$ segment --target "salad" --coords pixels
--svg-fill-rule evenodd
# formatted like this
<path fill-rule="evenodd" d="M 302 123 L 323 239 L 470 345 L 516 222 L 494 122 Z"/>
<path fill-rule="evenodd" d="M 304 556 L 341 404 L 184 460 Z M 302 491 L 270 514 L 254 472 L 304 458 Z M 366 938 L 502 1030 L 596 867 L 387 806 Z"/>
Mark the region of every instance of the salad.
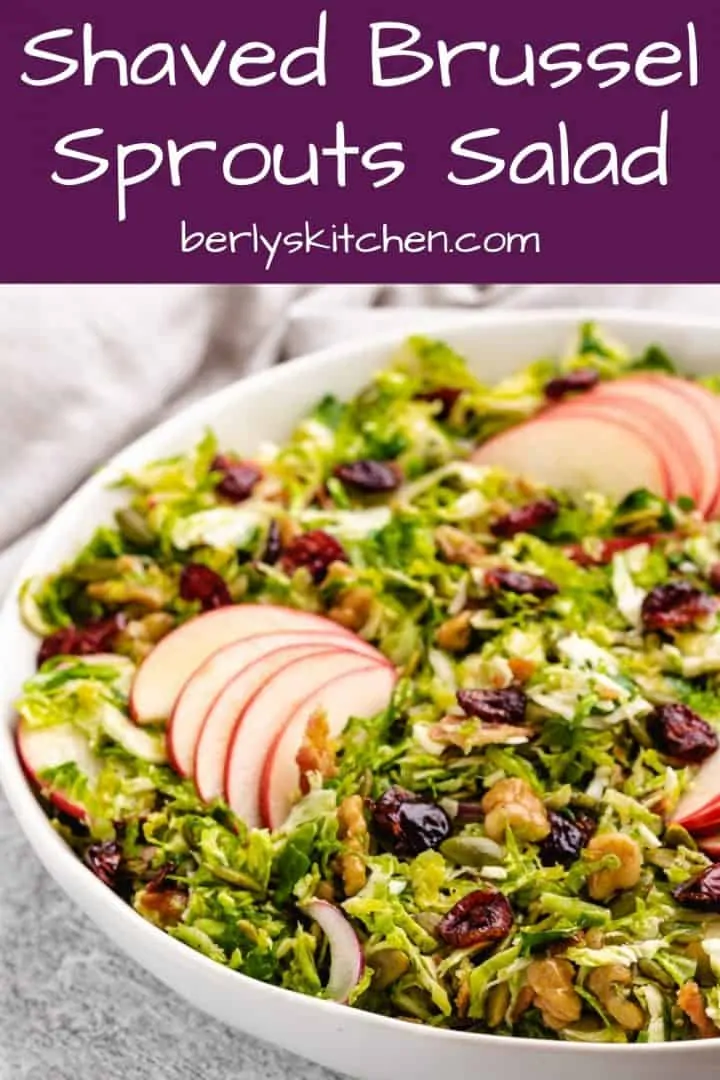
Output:
<path fill-rule="evenodd" d="M 115 524 L 99 528 L 70 564 L 21 590 L 22 617 L 39 637 L 38 668 L 18 700 L 18 753 L 52 824 L 96 876 L 145 918 L 182 943 L 246 976 L 399 1019 L 466 1031 L 598 1043 L 641 1043 L 711 1037 L 720 1034 L 720 714 L 720 523 L 714 519 L 720 490 L 720 402 L 714 381 L 681 378 L 657 346 L 633 356 L 587 324 L 567 357 L 539 361 L 490 388 L 447 345 L 416 337 L 349 403 L 326 395 L 281 446 L 263 446 L 251 461 L 219 446 L 211 431 L 186 455 L 153 463 L 121 480 Z"/>

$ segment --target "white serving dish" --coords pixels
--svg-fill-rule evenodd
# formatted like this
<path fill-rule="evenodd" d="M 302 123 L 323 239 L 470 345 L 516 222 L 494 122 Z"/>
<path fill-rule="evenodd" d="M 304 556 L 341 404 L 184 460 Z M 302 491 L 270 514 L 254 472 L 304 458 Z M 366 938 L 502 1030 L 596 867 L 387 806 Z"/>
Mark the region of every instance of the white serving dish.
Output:
<path fill-rule="evenodd" d="M 85 540 L 94 526 L 107 519 L 117 498 L 105 486 L 120 472 L 193 445 L 206 425 L 214 426 L 223 444 L 251 453 L 262 441 L 283 439 L 295 421 L 323 392 L 350 395 L 386 360 L 403 335 L 396 334 L 332 348 L 240 382 L 197 403 L 134 443 L 91 479 L 61 509 L 43 531 L 9 595 L 0 617 L 0 777 L 11 805 L 35 851 L 57 882 L 120 947 L 169 987 L 217 1019 L 340 1071 L 365 1080 L 501 1077 L 508 1080 L 675 1080 L 684 1072 L 693 1080 L 712 1080 L 720 1067 L 720 1041 L 636 1046 L 581 1045 L 450 1032 L 381 1017 L 259 983 L 216 964 L 145 922 L 98 880 L 75 857 L 48 823 L 21 770 L 12 740 L 13 703 L 24 679 L 34 670 L 36 642 L 19 620 L 15 595 L 26 577 L 54 569 Z M 720 322 L 627 312 L 549 311 L 533 313 L 500 313 L 463 316 L 434 332 L 469 357 L 475 371 L 490 382 L 543 355 L 564 351 L 581 319 L 596 317 L 606 331 L 638 351 L 652 341 L 664 346 L 685 370 L 700 373 L 720 370 Z M 409 315 L 407 334 L 415 331 Z"/>

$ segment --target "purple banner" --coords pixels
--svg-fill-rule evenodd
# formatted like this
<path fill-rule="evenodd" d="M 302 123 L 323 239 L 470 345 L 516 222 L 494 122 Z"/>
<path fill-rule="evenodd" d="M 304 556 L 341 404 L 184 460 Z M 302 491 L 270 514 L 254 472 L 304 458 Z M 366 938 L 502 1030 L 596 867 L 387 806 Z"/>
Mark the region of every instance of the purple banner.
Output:
<path fill-rule="evenodd" d="M 714 0 L 668 5 L 610 0 L 592 7 L 575 2 L 472 4 L 464 0 L 357 0 L 353 3 L 267 0 L 258 3 L 82 0 L 5 0 L 0 51 L 3 140 L 0 278 L 3 282 L 122 281 L 306 281 L 697 282 L 717 280 L 718 216 L 715 209 L 720 173 L 716 116 L 720 93 L 720 10 Z"/>

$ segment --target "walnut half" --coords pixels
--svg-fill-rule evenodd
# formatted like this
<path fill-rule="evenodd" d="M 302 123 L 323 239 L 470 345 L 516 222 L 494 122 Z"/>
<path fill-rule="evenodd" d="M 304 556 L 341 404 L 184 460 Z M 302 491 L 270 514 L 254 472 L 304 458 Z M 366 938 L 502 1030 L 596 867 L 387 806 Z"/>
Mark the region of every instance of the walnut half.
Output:
<path fill-rule="evenodd" d="M 368 852 L 369 836 L 361 795 L 352 795 L 345 798 L 340 804 L 337 811 L 339 835 L 344 842 L 345 850 L 337 859 L 337 868 L 342 878 L 346 896 L 353 896 L 366 884 L 367 874 L 364 856 Z"/>
<path fill-rule="evenodd" d="M 508 826 L 520 838 L 531 841 L 537 841 L 546 837 L 551 830 L 545 806 L 524 780 L 514 777 L 497 781 L 484 796 L 481 804 L 485 817 L 484 825 L 488 836 L 498 842 L 503 842 Z"/>
<path fill-rule="evenodd" d="M 548 958 L 534 961 L 529 965 L 526 975 L 527 984 L 533 992 L 533 1003 L 541 1012 L 545 1025 L 553 1030 L 558 1031 L 579 1020 L 582 1010 L 582 1001 L 574 986 L 574 967 L 567 959 Z"/>
<path fill-rule="evenodd" d="M 609 1015 L 624 1029 L 630 1031 L 639 1031 L 645 1026 L 645 1015 L 641 1007 L 629 998 L 627 988 L 632 982 L 633 977 L 631 969 L 619 964 L 609 964 L 593 969 L 587 977 L 587 987 L 598 999 Z"/>
<path fill-rule="evenodd" d="M 591 874 L 588 879 L 588 891 L 594 900 L 605 901 L 617 891 L 634 888 L 640 879 L 643 862 L 641 849 L 635 840 L 623 833 L 612 832 L 595 835 L 588 843 L 586 853 L 590 860 L 599 860 L 608 855 L 615 855 L 619 861 L 619 867 L 601 869 Z"/>

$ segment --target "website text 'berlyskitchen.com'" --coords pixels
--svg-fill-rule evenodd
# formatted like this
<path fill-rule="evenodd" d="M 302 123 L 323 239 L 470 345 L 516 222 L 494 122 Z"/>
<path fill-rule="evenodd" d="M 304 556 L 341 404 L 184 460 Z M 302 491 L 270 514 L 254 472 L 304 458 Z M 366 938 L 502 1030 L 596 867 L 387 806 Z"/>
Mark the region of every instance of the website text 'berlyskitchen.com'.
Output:
<path fill-rule="evenodd" d="M 392 229 L 386 224 L 379 224 L 375 229 L 362 231 L 355 229 L 347 222 L 319 227 L 306 220 L 299 228 L 291 230 L 265 231 L 255 223 L 237 231 L 202 231 L 183 219 L 180 224 L 180 250 L 183 255 L 198 252 L 217 255 L 251 255 L 263 258 L 264 271 L 269 271 L 278 259 L 287 256 L 324 252 L 337 256 L 390 253 L 411 255 L 454 254 L 462 255 L 541 254 L 541 235 L 537 232 L 494 231 L 483 233 L 472 230 L 454 233 L 443 230 L 426 229 L 402 232 Z"/>

